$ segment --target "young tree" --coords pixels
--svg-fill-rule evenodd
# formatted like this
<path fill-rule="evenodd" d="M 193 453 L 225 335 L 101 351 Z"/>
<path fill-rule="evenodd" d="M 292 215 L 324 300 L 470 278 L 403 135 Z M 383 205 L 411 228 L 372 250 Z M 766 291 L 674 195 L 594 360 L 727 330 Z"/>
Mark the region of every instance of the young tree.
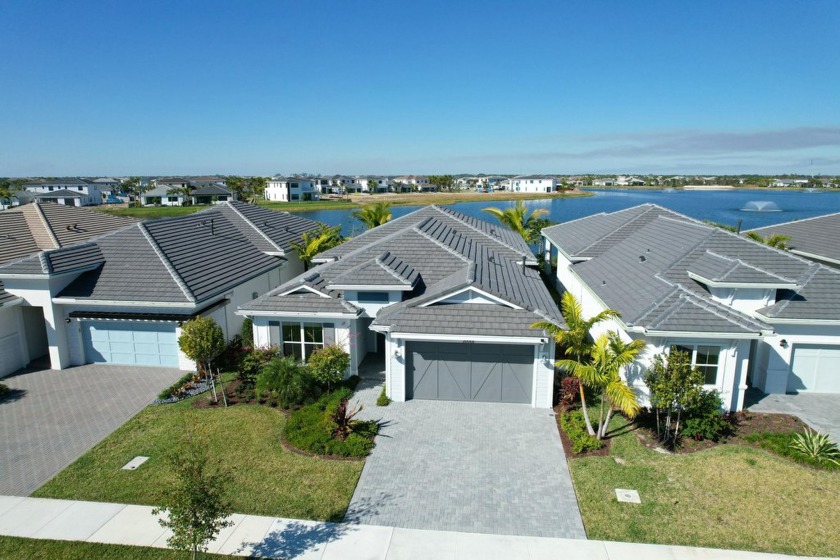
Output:
<path fill-rule="evenodd" d="M 340 235 L 340 226 L 331 227 L 321 223 L 319 230 L 312 232 L 305 232 L 302 236 L 300 242 L 292 242 L 291 244 L 300 259 L 304 264 L 305 271 L 309 269 L 312 261 L 317 254 L 339 245 L 344 242 L 344 238 Z"/>
<path fill-rule="evenodd" d="M 224 351 L 225 347 L 224 335 L 220 326 L 210 317 L 199 316 L 183 324 L 178 341 L 179 347 L 189 359 L 195 361 L 199 372 L 209 372 L 212 360 Z"/>
<path fill-rule="evenodd" d="M 654 357 L 653 364 L 644 375 L 644 381 L 650 392 L 650 401 L 656 416 L 657 434 L 665 444 L 673 444 L 678 440 L 682 414 L 697 401 L 701 393 L 704 380 L 702 372 L 692 367 L 690 354 L 672 346 L 666 356 L 659 354 Z M 664 414 L 664 421 L 660 420 Z"/>
<path fill-rule="evenodd" d="M 550 322 L 535 322 L 532 327 L 542 329 L 549 333 L 563 349 L 565 355 L 575 362 L 583 364 L 591 354 L 592 346 L 590 331 L 596 325 L 607 320 L 621 316 L 617 311 L 610 309 L 605 310 L 587 319 L 584 315 L 581 305 L 571 292 L 565 291 L 561 299 L 561 313 L 566 324 L 565 330 Z M 582 411 L 589 435 L 595 435 L 589 415 L 584 392 L 584 384 L 580 383 L 580 392 Z M 560 367 L 560 360 L 554 365 Z"/>
<path fill-rule="evenodd" d="M 188 432 L 186 443 L 166 458 L 174 475 L 163 494 L 163 505 L 152 510 L 153 515 L 169 514 L 167 519 L 158 519 L 161 526 L 172 531 L 172 536 L 166 541 L 171 547 L 180 550 L 190 550 L 194 560 L 199 550 L 205 551 L 207 544 L 215 538 L 221 530 L 234 524 L 227 519 L 232 513 L 232 507 L 225 495 L 223 484 L 228 476 L 219 466 L 203 442 L 196 441 Z"/>
<path fill-rule="evenodd" d="M 264 198 L 264 194 L 267 184 L 267 179 L 264 177 L 252 177 L 248 179 L 246 188 L 247 198 L 250 203 L 255 204 Z"/>
<path fill-rule="evenodd" d="M 372 204 L 366 205 L 359 209 L 353 212 L 352 216 L 362 222 L 369 229 L 371 229 L 384 224 L 391 220 L 392 216 L 388 202 L 379 202 Z"/>
<path fill-rule="evenodd" d="M 429 181 L 429 184 L 434 186 L 441 190 L 452 190 L 454 183 L 454 179 L 452 175 L 432 175 L 428 177 Z"/>
<path fill-rule="evenodd" d="M 599 392 L 601 398 L 598 428 L 593 435 L 602 440 L 606 434 L 612 414 L 618 409 L 631 418 L 635 417 L 640 409 L 635 393 L 620 376 L 622 369 L 632 363 L 638 353 L 645 345 L 645 341 L 640 339 L 624 343 L 616 332 L 611 331 L 607 334 L 601 335 L 592 346 L 589 359 L 584 362 L 568 359 L 559 361 L 558 366 L 568 370 L 581 381 L 581 384 Z"/>
<path fill-rule="evenodd" d="M 532 222 L 548 214 L 548 210 L 544 209 L 536 209 L 529 212 L 522 200 L 518 200 L 514 207 L 502 209 L 492 207 L 483 209 L 494 216 L 504 225 L 520 234 L 526 242 L 530 243 L 534 241 L 535 237 L 534 229 Z"/>
<path fill-rule="evenodd" d="M 763 237 L 759 234 L 755 232 L 747 232 L 746 236 L 753 240 L 781 250 L 787 250 L 788 248 L 787 242 L 791 240 L 791 237 L 783 234 L 773 234 L 767 237 Z"/>
<path fill-rule="evenodd" d="M 337 345 L 331 345 L 314 351 L 307 362 L 307 366 L 313 378 L 319 383 L 327 387 L 327 391 L 331 390 L 332 386 L 340 382 L 350 365 L 350 355 Z"/>
<path fill-rule="evenodd" d="M 190 205 L 193 189 L 189 184 L 185 184 L 182 186 L 169 188 L 167 191 L 167 195 L 177 196 L 181 195 L 184 199 L 184 205 Z"/>

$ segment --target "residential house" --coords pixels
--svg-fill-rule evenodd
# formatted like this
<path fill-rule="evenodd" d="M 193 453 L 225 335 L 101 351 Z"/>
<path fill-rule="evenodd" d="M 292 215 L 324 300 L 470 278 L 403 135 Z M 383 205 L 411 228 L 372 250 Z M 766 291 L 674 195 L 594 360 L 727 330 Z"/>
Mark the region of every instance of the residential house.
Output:
<path fill-rule="evenodd" d="M 225 202 L 238 200 L 235 193 L 219 184 L 206 184 L 208 185 L 198 186 L 191 191 L 191 200 L 193 204 L 217 204 Z"/>
<path fill-rule="evenodd" d="M 772 187 L 782 188 L 787 187 L 803 187 L 808 186 L 811 182 L 811 180 L 806 178 L 790 179 L 777 179 L 772 180 L 769 186 Z"/>
<path fill-rule="evenodd" d="M 791 239 L 786 243 L 788 251 L 799 256 L 836 268 L 840 268 L 840 244 L 837 239 L 840 234 L 840 212 L 813 218 L 800 220 L 749 230 L 765 238 L 777 234 L 787 236 Z"/>
<path fill-rule="evenodd" d="M 840 378 L 836 366 L 840 361 L 840 272 L 651 204 L 647 204 L 616 212 L 598 214 L 543 229 L 549 273 L 556 276 L 558 290 L 568 290 L 581 301 L 585 315 L 591 316 L 607 308 L 619 311 L 622 317 L 600 325 L 594 335 L 613 329 L 625 340 L 643 339 L 648 343 L 634 365 L 627 370 L 626 377 L 646 402 L 647 391 L 641 377 L 655 356 L 676 346 L 688 352 L 694 365 L 703 372 L 707 388 L 720 391 L 726 410 L 742 410 L 745 391 L 749 385 L 768 393 L 799 392 L 840 392 Z"/>
<path fill-rule="evenodd" d="M 431 185 L 428 176 L 423 176 L 407 175 L 405 176 L 400 176 L 393 178 L 393 182 L 412 186 L 412 190 L 415 190 L 423 192 L 436 190 L 435 186 Z"/>
<path fill-rule="evenodd" d="M 637 177 L 620 175 L 616 178 L 615 185 L 618 186 L 643 186 L 646 184 L 645 180 Z"/>
<path fill-rule="evenodd" d="M 390 179 L 386 177 L 377 177 L 369 176 L 367 177 L 358 177 L 355 182 L 356 182 L 362 186 L 362 192 L 374 194 L 380 194 L 389 192 L 391 185 Z"/>
<path fill-rule="evenodd" d="M 510 189 L 512 192 L 533 193 L 551 193 L 556 191 L 557 182 L 555 178 L 536 175 L 527 175 L 525 176 L 518 176 L 510 179 Z"/>
<path fill-rule="evenodd" d="M 84 206 L 101 204 L 103 200 L 103 191 L 100 185 L 90 180 L 75 178 L 63 178 L 65 179 L 48 180 L 47 179 L 31 181 L 23 184 L 23 189 L 34 194 L 37 200 L 71 206 Z"/>
<path fill-rule="evenodd" d="M 12 236 L 28 241 L 28 249 L 0 267 L 0 279 L 3 283 L 2 305 L 20 308 L 5 323 L 17 321 L 16 335 L 0 335 L 3 356 L 17 357 L 16 367 L 32 356 L 31 341 L 38 340 L 39 348 L 47 347 L 52 370 L 88 363 L 132 364 L 193 369 L 193 365 L 179 349 L 177 341 L 183 323 L 199 315 L 213 317 L 228 338 L 241 331 L 243 318 L 235 313 L 236 307 L 255 298 L 303 272 L 303 265 L 290 245 L 307 232 L 318 230 L 319 224 L 293 214 L 278 212 L 231 200 L 188 216 L 143 222 L 132 222 L 74 244 L 51 248 L 37 228 L 38 214 L 18 216 Z M 58 239 L 94 229 L 85 221 L 50 228 Z M 45 216 L 49 211 L 46 205 L 40 206 Z"/>
<path fill-rule="evenodd" d="M 609 187 L 616 186 L 616 179 L 609 177 L 600 177 L 602 178 L 597 178 L 592 181 L 592 185 L 598 187 Z"/>
<path fill-rule="evenodd" d="M 136 220 L 65 205 L 35 202 L 0 213 L 0 265 L 34 255 L 83 242 L 107 232 L 126 227 L 136 222 Z M 48 353 L 47 333 L 43 308 L 28 305 L 23 296 L 8 293 L 0 280 L 0 373 L 0 377 L 10 374 Z"/>
<path fill-rule="evenodd" d="M 168 206 L 183 206 L 188 199 L 186 195 L 181 190 L 175 189 L 167 185 L 161 185 L 143 193 L 139 197 L 141 206 L 151 206 L 155 205 Z"/>
<path fill-rule="evenodd" d="M 285 354 L 306 360 L 316 348 L 337 343 L 351 355 L 350 375 L 358 372 L 363 360 L 373 361 L 386 371 L 386 392 L 392 400 L 424 399 L 526 403 L 543 409 L 552 407 L 554 343 L 545 332 L 530 325 L 545 320 L 563 326 L 562 318 L 535 266 L 537 261 L 526 243 L 511 230 L 437 206 L 428 206 L 368 231 L 315 257 L 318 265 L 257 299 L 240 306 L 239 313 L 253 319 L 256 346 L 276 346 Z"/>
<path fill-rule="evenodd" d="M 312 179 L 308 178 L 292 177 L 286 178 L 275 178 L 267 181 L 264 195 L 266 200 L 286 202 L 295 201 L 311 201 L 320 199 L 320 191 L 316 188 Z"/>

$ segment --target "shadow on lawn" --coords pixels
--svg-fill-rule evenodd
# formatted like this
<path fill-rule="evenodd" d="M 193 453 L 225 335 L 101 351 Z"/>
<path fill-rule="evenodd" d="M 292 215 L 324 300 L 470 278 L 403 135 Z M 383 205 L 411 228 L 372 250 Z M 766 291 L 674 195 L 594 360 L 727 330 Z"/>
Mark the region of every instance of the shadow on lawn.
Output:
<path fill-rule="evenodd" d="M 625 424 L 607 432 L 607 437 L 615 437 L 631 432 L 638 430 L 638 427 L 634 421 L 627 420 Z"/>

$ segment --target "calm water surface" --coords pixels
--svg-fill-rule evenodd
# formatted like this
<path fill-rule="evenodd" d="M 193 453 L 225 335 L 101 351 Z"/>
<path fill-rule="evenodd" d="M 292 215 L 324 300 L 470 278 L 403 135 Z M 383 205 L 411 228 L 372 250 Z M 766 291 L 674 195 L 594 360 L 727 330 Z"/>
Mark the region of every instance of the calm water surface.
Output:
<path fill-rule="evenodd" d="M 544 208 L 549 210 L 548 219 L 554 222 L 562 222 L 602 212 L 612 212 L 645 203 L 654 203 L 701 220 L 707 220 L 736 227 L 740 219 L 743 230 L 817 216 L 840 211 L 840 191 L 773 191 L 761 190 L 695 191 L 631 190 L 610 189 L 606 190 L 589 190 L 595 195 L 590 197 L 524 201 L 529 209 Z M 352 210 L 321 210 L 301 213 L 305 217 L 331 225 L 342 225 L 342 234 L 352 236 L 364 232 L 364 225 L 351 217 Z M 514 201 L 456 203 L 448 206 L 468 215 L 493 220 L 491 216 L 481 210 L 490 206 L 502 208 L 513 206 Z M 751 202 L 771 202 L 782 211 L 772 212 L 749 212 L 741 210 Z M 410 213 L 421 206 L 402 206 L 391 208 L 394 218 Z"/>

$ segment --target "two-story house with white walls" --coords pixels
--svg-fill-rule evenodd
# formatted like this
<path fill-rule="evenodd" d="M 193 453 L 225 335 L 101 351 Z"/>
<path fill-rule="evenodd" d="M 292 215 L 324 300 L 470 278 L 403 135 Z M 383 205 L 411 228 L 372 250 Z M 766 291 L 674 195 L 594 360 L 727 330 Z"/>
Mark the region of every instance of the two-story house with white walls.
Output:
<path fill-rule="evenodd" d="M 527 176 L 518 176 L 511 179 L 510 183 L 512 192 L 533 193 L 550 193 L 555 192 L 557 183 L 555 178 L 551 177 L 546 177 L 535 175 L 529 175 Z"/>
<path fill-rule="evenodd" d="M 83 179 L 73 178 L 31 181 L 23 184 L 24 190 L 33 193 L 39 201 L 55 203 L 72 206 L 79 206 L 100 205 L 103 200 L 103 191 L 97 183 Z"/>
<path fill-rule="evenodd" d="M 316 188 L 312 179 L 308 178 L 289 177 L 287 178 L 277 178 L 268 180 L 264 194 L 265 199 L 271 201 L 292 202 L 320 200 L 320 191 Z"/>

